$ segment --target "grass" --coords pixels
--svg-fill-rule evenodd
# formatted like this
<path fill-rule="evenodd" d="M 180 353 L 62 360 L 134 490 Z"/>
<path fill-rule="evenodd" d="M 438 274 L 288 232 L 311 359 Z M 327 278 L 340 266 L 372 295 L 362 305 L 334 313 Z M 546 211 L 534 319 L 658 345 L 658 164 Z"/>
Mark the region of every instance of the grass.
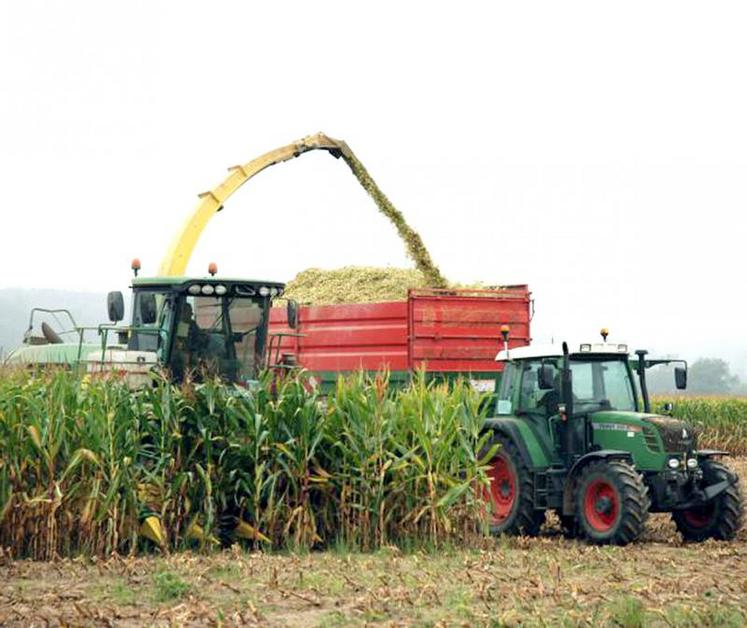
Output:
<path fill-rule="evenodd" d="M 609 617 L 612 624 L 624 628 L 643 628 L 646 624 L 646 615 L 643 603 L 638 599 L 629 596 L 625 596 L 612 603 L 609 610 Z"/>
<path fill-rule="evenodd" d="M 138 593 L 133 587 L 123 582 L 117 582 L 107 588 L 107 594 L 117 605 L 124 606 L 129 606 L 134 604 L 138 598 Z"/>
<path fill-rule="evenodd" d="M 186 596 L 189 592 L 191 587 L 180 576 L 169 571 L 162 571 L 155 574 L 153 578 L 154 592 L 153 596 L 156 602 L 162 603 L 180 599 Z"/>

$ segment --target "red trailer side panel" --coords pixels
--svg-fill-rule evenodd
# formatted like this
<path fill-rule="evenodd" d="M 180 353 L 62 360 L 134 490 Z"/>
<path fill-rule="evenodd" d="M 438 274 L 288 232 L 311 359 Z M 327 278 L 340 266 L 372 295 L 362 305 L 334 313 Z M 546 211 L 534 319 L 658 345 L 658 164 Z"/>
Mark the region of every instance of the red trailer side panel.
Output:
<path fill-rule="evenodd" d="M 530 295 L 527 286 L 517 286 L 509 289 L 476 291 L 411 290 L 409 296 L 409 368 L 424 368 L 429 371 L 444 372 L 487 372 L 496 370 L 495 356 L 503 346 L 500 330 L 503 324 L 510 325 L 510 346 L 523 346 L 530 343 Z"/>
<path fill-rule="evenodd" d="M 527 345 L 530 339 L 530 295 L 527 286 L 515 286 L 510 288 L 480 291 L 468 290 L 411 290 L 406 301 L 378 303 L 302 307 L 299 311 L 299 327 L 295 330 L 288 329 L 285 309 L 277 308 L 272 311 L 270 319 L 271 348 L 270 359 L 272 363 L 284 354 L 293 354 L 298 364 L 313 372 L 353 371 L 358 369 L 404 371 L 422 367 L 432 372 L 493 372 L 498 370 L 494 357 L 502 347 L 500 329 L 505 323 L 511 327 L 511 347 Z"/>
<path fill-rule="evenodd" d="M 407 301 L 367 304 L 354 304 L 300 307 L 299 312 L 299 325 L 295 332 L 299 337 L 288 336 L 281 339 L 280 352 L 295 354 L 298 364 L 311 371 L 332 371 L 375 370 L 389 369 L 393 371 L 408 370 L 407 355 Z M 286 310 L 278 308 L 272 311 L 270 321 L 270 334 L 294 332 L 287 327 Z"/>

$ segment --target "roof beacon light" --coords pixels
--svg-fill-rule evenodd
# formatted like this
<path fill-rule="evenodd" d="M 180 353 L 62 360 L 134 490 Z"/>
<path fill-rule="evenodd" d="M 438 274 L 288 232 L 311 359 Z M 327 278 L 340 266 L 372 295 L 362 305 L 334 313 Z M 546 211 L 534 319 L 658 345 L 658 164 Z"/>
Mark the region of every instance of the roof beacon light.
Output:
<path fill-rule="evenodd" d="M 141 268 L 141 263 L 139 259 L 140 258 L 134 258 L 131 263 L 131 268 L 135 276 L 137 277 L 138 273 Z"/>
<path fill-rule="evenodd" d="M 509 326 L 504 323 L 501 327 L 500 332 L 503 339 L 504 345 L 504 349 L 507 353 L 509 348 L 508 342 L 510 330 Z"/>
<path fill-rule="evenodd" d="M 603 342 L 606 342 L 609 334 L 608 328 L 604 327 L 606 328 L 602 328 L 600 332 L 603 339 Z"/>
<path fill-rule="evenodd" d="M 215 276 L 216 275 L 218 270 L 217 265 L 215 262 L 210 262 L 208 267 L 208 271 L 211 276 Z"/>

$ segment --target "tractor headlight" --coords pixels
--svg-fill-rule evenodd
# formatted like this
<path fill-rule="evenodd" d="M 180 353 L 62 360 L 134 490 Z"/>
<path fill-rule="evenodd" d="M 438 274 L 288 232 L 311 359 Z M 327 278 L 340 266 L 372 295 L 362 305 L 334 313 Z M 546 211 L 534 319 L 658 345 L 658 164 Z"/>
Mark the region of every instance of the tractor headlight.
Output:
<path fill-rule="evenodd" d="M 202 287 L 198 284 L 192 284 L 188 289 L 188 293 L 191 295 L 196 295 L 200 294 L 201 288 Z"/>
<path fill-rule="evenodd" d="M 270 295 L 270 290 L 267 286 L 263 286 L 259 288 L 258 292 L 261 297 L 266 297 Z"/>
<path fill-rule="evenodd" d="M 202 286 L 201 293 L 204 295 L 212 295 L 215 291 L 214 286 L 210 285 L 211 284 L 207 284 Z"/>
<path fill-rule="evenodd" d="M 215 286 L 215 294 L 219 296 L 224 296 L 227 292 L 227 287 L 224 285 L 219 285 Z"/>
<path fill-rule="evenodd" d="M 695 470 L 698 466 L 698 460 L 695 458 L 689 458 L 687 461 L 687 468 L 691 470 Z"/>
<path fill-rule="evenodd" d="M 680 463 L 679 459 L 675 458 L 671 458 L 668 460 L 668 464 L 669 468 L 675 470 L 679 468 L 680 464 Z"/>

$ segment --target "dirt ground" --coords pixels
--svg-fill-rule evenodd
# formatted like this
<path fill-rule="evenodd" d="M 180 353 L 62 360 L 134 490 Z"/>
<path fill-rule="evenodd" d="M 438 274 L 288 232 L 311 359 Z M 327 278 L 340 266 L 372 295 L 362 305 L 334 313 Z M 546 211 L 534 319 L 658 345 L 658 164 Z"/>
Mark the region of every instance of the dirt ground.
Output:
<path fill-rule="evenodd" d="M 0 558 L 0 626 L 266 625 L 271 626 L 329 626 L 377 623 L 396 625 L 640 625 L 739 626 L 747 624 L 747 530 L 742 530 L 735 543 L 682 544 L 667 515 L 652 516 L 647 533 L 641 541 L 625 548 L 597 547 L 563 539 L 552 526 L 539 538 L 485 540 L 484 548 L 403 554 L 394 548 L 370 554 L 333 551 L 295 555 L 248 553 L 238 548 L 211 556 L 184 553 L 166 557 L 112 558 L 102 562 L 83 559 L 41 563 Z M 747 479 L 747 458 L 731 461 Z"/>

